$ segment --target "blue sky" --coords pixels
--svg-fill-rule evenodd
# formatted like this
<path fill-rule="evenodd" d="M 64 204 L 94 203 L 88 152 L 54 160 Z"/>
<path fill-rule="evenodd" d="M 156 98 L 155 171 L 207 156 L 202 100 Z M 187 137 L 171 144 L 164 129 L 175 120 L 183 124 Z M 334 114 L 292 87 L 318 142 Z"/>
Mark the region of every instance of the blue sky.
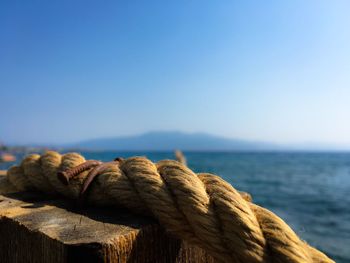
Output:
<path fill-rule="evenodd" d="M 206 132 L 227 137 L 287 143 L 315 142 L 350 145 L 350 1 L 260 1 L 247 1 L 0 1 L 0 95 L 1 101 L 0 122 L 0 140 L 7 143 L 57 143 L 72 142 L 90 138 L 134 134 L 155 130 L 179 130 L 189 132 Z"/>

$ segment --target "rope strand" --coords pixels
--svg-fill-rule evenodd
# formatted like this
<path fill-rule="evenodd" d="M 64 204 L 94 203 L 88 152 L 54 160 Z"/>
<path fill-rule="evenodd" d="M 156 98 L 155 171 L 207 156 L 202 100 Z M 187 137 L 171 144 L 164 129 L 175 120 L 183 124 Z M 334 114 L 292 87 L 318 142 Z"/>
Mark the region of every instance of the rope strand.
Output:
<path fill-rule="evenodd" d="M 111 163 L 98 171 L 98 175 L 93 181 L 85 197 L 86 201 L 94 204 L 123 206 L 135 212 L 150 215 L 156 218 L 165 229 L 180 238 L 199 246 L 207 251 L 219 262 L 254 262 L 259 263 L 266 262 L 313 263 L 320 262 L 327 263 L 334 262 L 321 252 L 310 246 L 299 238 L 289 226 L 280 218 L 271 212 L 250 202 L 248 197 L 240 193 L 229 184 L 219 177 L 211 174 L 196 174 L 184 165 L 178 162 L 169 160 L 161 161 L 155 164 L 143 157 L 133 157 L 125 160 Z M 47 193 L 59 193 L 69 198 L 78 199 L 85 180 L 89 172 L 83 169 L 81 173 L 69 179 L 69 184 L 65 185 L 58 179 L 57 173 L 82 165 L 86 160 L 78 153 L 61 154 L 50 151 L 41 156 L 37 155 L 30 155 L 25 158 L 20 165 L 10 168 L 7 173 L 7 179 L 9 186 L 14 187 L 19 191 L 28 190 L 37 190 Z M 4 186 L 0 186 L 0 191 L 4 190 Z"/>

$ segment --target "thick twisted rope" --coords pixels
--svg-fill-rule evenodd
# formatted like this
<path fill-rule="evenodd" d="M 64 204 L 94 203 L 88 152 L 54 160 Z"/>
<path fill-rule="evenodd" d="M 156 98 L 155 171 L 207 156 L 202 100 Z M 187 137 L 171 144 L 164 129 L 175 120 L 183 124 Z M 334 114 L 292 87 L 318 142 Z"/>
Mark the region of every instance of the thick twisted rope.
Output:
<path fill-rule="evenodd" d="M 180 238 L 188 241 L 206 250 L 219 262 L 304 262 L 308 263 L 325 262 L 334 262 L 321 252 L 313 248 L 299 238 L 285 222 L 273 213 L 244 199 L 244 197 L 229 184 L 219 177 L 211 174 L 196 174 L 179 162 L 167 160 L 159 162 L 155 164 L 143 157 L 133 157 L 107 166 L 95 179 L 86 198 L 87 202 L 100 205 L 111 205 L 122 206 L 138 213 L 151 215 L 156 218 L 165 229 Z M 10 168 L 7 173 L 8 189 L 14 188 L 18 191 L 31 190 L 37 190 L 50 194 L 61 194 L 66 197 L 76 199 L 88 172 L 82 172 L 67 185 L 62 184 L 58 179 L 57 173 L 77 166 L 86 161 L 81 155 L 74 153 L 61 155 L 51 151 L 41 155 L 30 155 L 25 158 L 20 165 Z"/>

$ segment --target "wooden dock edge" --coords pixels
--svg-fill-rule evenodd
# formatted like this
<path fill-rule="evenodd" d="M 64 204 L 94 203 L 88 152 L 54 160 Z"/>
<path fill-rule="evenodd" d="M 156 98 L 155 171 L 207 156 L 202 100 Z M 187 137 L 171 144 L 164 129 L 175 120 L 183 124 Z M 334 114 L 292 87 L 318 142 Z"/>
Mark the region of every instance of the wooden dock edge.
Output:
<path fill-rule="evenodd" d="M 206 252 L 199 248 L 177 239 L 168 234 L 152 219 L 131 214 L 127 210 L 112 208 L 85 208 L 81 209 L 74 205 L 71 200 L 49 199 L 42 194 L 26 193 L 17 193 L 13 194 L 0 195 L 0 256 L 1 262 L 52 262 L 56 263 L 75 262 L 123 262 L 127 263 L 136 262 L 168 262 L 185 263 L 189 262 L 210 263 L 215 262 Z"/>

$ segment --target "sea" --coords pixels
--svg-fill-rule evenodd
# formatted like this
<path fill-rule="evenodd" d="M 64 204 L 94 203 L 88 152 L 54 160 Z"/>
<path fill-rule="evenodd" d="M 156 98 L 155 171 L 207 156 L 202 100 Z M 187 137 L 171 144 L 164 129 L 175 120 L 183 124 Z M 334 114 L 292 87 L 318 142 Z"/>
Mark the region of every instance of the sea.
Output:
<path fill-rule="evenodd" d="M 196 172 L 209 172 L 220 176 L 233 185 L 236 189 L 250 193 L 255 203 L 271 210 L 288 223 L 301 238 L 322 251 L 337 262 L 342 263 L 350 263 L 350 153 L 343 152 L 331 153 L 296 152 L 184 152 L 189 167 Z M 88 159 L 95 159 L 105 161 L 110 161 L 117 157 L 144 156 L 155 162 L 164 159 L 174 159 L 173 152 L 80 152 Z M 0 169 L 7 169 L 10 164 L 0 164 Z"/>

